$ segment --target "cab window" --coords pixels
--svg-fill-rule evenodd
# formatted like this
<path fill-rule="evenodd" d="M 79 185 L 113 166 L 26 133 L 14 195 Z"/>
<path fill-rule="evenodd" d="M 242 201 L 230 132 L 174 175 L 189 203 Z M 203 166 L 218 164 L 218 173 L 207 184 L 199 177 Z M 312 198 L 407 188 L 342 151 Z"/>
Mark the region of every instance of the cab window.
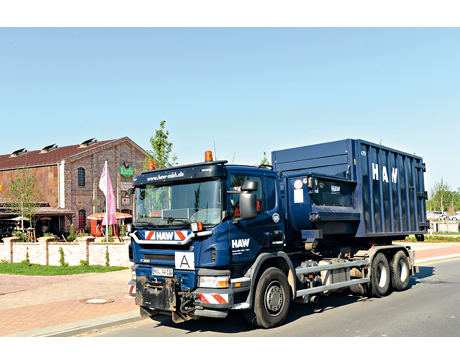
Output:
<path fill-rule="evenodd" d="M 258 182 L 258 190 L 254 192 L 257 197 L 257 208 L 259 212 L 263 211 L 263 199 L 262 190 L 263 192 L 262 179 L 259 177 L 244 175 L 230 175 L 230 191 L 241 191 L 242 186 L 245 180 L 253 180 Z M 239 194 L 230 194 L 230 206 L 231 204 L 230 218 L 240 217 L 239 206 Z"/>
<path fill-rule="evenodd" d="M 276 205 L 276 182 L 275 178 L 271 177 L 267 177 L 266 182 L 267 182 L 266 189 L 266 200 L 267 202 L 266 211 L 269 211 L 274 209 Z"/>

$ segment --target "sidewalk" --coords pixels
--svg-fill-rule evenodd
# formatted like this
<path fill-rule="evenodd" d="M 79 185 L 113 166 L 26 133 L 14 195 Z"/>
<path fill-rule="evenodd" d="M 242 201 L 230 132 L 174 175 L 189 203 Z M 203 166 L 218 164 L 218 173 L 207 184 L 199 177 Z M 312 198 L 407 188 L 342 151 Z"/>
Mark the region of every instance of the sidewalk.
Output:
<path fill-rule="evenodd" d="M 100 328 L 144 319 L 139 315 L 139 309 L 127 292 L 127 285 L 131 277 L 130 269 L 116 272 L 67 276 L 17 276 L 0 274 L 0 336 L 32 337 L 41 336 L 67 336 L 76 335 L 94 328 Z M 434 260 L 460 257 L 460 243 L 412 243 L 403 245 L 409 246 L 415 251 L 416 263 L 419 264 Z M 84 301 L 96 298 L 106 299 L 108 303 L 88 303 Z"/>
<path fill-rule="evenodd" d="M 131 320 L 143 319 L 139 314 L 139 307 L 135 305 L 134 300 L 128 293 L 127 285 L 131 277 L 130 269 L 121 271 L 105 273 L 64 276 L 25 276 L 0 274 L 0 336 L 69 336 L 70 332 L 86 331 L 90 328 L 103 327 L 109 324 L 121 323 Z M 108 303 L 86 303 L 86 300 L 95 298 L 106 299 Z"/>
<path fill-rule="evenodd" d="M 411 250 L 415 251 L 415 258 L 416 264 L 420 264 L 425 262 L 443 259 L 453 258 L 460 257 L 460 243 L 438 243 L 422 242 L 424 243 L 419 243 L 401 244 L 403 245 L 411 247 Z"/>

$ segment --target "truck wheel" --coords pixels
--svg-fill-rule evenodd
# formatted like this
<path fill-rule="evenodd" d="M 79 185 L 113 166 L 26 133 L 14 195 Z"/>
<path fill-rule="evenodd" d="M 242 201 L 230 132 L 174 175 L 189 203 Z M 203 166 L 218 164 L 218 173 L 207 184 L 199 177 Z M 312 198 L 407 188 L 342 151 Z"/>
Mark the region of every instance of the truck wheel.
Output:
<path fill-rule="evenodd" d="M 377 297 L 381 297 L 385 296 L 388 292 L 390 285 L 390 274 L 389 265 L 387 260 L 384 254 L 378 253 L 374 258 L 371 265 L 371 292 L 372 296 Z"/>
<path fill-rule="evenodd" d="M 244 311 L 244 316 L 247 321 L 253 325 L 263 328 L 270 328 L 278 326 L 284 321 L 288 313 L 291 299 L 291 293 L 289 284 L 285 275 L 280 269 L 272 267 L 266 270 L 259 279 L 255 293 L 253 306 L 251 310 Z"/>
<path fill-rule="evenodd" d="M 403 251 L 398 251 L 393 257 L 390 262 L 390 266 L 391 282 L 393 289 L 397 291 L 402 291 L 407 289 L 409 285 L 410 277 L 409 263 L 405 254 Z"/>

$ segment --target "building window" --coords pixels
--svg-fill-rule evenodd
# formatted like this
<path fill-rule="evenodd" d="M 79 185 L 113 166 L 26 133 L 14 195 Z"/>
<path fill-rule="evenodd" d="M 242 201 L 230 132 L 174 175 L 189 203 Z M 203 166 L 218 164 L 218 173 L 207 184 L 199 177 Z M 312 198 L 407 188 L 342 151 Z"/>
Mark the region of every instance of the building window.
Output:
<path fill-rule="evenodd" d="M 79 169 L 78 167 L 78 186 L 80 187 L 84 187 L 85 185 L 85 169 L 80 167 Z"/>
<path fill-rule="evenodd" d="M 78 213 L 79 221 L 79 229 L 84 229 L 86 225 L 86 211 L 84 210 L 79 210 L 79 215 Z"/>

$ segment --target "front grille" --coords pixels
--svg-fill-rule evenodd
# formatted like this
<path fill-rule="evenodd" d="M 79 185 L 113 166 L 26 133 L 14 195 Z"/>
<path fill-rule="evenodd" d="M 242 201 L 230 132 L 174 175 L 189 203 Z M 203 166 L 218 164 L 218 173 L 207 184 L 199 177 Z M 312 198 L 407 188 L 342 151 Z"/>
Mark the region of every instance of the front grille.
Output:
<path fill-rule="evenodd" d="M 140 248 L 144 250 L 189 250 L 190 248 L 189 244 L 183 245 L 176 244 L 170 245 L 150 244 L 139 244 Z"/>
<path fill-rule="evenodd" d="M 149 254 L 145 254 L 145 259 L 156 260 L 162 260 L 173 261 L 175 260 L 175 256 L 173 255 L 169 255 Z"/>

